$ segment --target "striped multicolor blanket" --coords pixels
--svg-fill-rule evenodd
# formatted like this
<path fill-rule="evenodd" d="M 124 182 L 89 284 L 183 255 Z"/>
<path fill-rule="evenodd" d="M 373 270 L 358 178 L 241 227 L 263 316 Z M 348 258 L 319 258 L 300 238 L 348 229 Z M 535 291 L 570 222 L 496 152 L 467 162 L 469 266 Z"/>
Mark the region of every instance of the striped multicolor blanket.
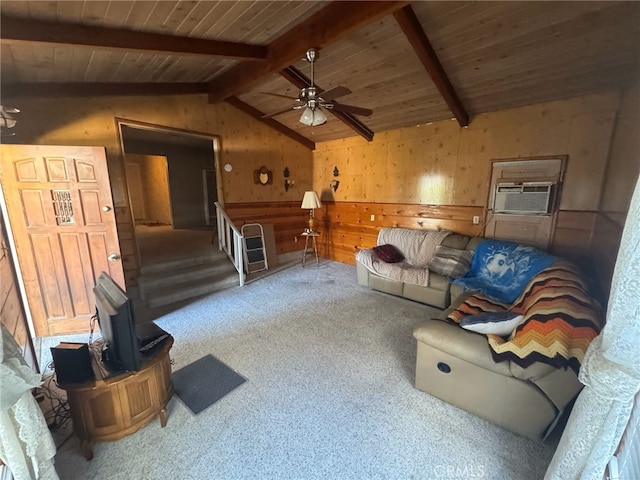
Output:
<path fill-rule="evenodd" d="M 490 333 L 487 337 L 495 362 L 510 360 L 525 368 L 535 362 L 542 362 L 560 368 L 571 367 L 577 373 L 589 344 L 598 334 L 602 325 L 603 316 L 600 308 L 590 295 L 586 284 L 572 265 L 564 261 L 559 261 L 537 274 L 528 284 L 512 305 L 503 304 L 477 293 L 470 296 L 447 316 L 447 320 L 458 324 L 465 316 L 485 312 L 511 311 L 523 315 L 523 321 L 509 337 L 505 338 Z"/>

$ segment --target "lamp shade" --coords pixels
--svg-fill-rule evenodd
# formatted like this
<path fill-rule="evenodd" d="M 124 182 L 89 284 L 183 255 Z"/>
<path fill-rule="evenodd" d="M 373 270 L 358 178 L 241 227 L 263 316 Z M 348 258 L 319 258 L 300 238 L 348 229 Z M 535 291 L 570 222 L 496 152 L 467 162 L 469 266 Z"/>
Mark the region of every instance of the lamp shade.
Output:
<path fill-rule="evenodd" d="M 323 124 L 327 121 L 327 118 L 322 109 L 318 108 L 314 110 L 314 116 L 312 124 L 312 126 L 317 126 Z"/>
<path fill-rule="evenodd" d="M 321 201 L 315 191 L 306 191 L 302 201 L 301 208 L 306 209 L 314 209 L 322 207 Z"/>
<path fill-rule="evenodd" d="M 322 124 L 326 122 L 327 118 L 320 108 L 313 108 L 307 107 L 303 112 L 299 120 L 302 124 L 309 126 L 317 126 Z"/>
<path fill-rule="evenodd" d="M 313 110 L 307 107 L 303 112 L 299 120 L 302 124 L 309 126 L 311 126 L 313 122 Z"/>

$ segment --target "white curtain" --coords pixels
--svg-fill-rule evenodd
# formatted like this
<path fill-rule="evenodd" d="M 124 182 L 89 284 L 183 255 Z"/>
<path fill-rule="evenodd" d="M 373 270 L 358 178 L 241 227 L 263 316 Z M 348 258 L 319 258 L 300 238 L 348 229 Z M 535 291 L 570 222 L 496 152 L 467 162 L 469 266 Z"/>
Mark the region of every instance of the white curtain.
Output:
<path fill-rule="evenodd" d="M 606 323 L 601 333 L 589 346 L 578 378 L 585 386 L 577 399 L 561 440 L 545 476 L 545 480 L 562 480 L 587 479 L 602 480 L 606 465 L 616 449 L 629 418 L 635 394 L 640 388 L 640 178 L 636 185 L 624 228 L 614 273 L 609 300 Z"/>
<path fill-rule="evenodd" d="M 19 347 L 4 325 L 0 325 L 0 458 L 8 466 L 15 480 L 57 480 L 58 476 L 54 467 L 54 459 L 56 448 L 41 410 L 30 390 L 42 384 L 41 377 L 30 369 L 25 362 Z"/>

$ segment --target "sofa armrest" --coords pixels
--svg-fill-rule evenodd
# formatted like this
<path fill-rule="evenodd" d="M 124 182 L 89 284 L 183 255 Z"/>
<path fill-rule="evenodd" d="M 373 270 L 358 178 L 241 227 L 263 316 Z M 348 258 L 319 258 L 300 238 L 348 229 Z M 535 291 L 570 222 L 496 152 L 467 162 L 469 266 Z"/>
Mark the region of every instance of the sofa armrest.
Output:
<path fill-rule="evenodd" d="M 577 374 L 570 368 L 559 368 L 540 362 L 536 362 L 525 368 L 522 367 L 513 362 L 510 362 L 510 369 L 513 376 L 522 380 L 529 381 L 533 383 L 544 392 L 559 410 L 562 410 L 572 401 L 582 388 L 582 384 L 579 382 Z"/>
<path fill-rule="evenodd" d="M 413 334 L 417 341 L 483 368 L 506 376 L 511 377 L 509 361 L 497 363 L 493 360 L 486 336 L 465 330 L 458 326 L 436 319 L 421 322 L 414 330 Z"/>
<path fill-rule="evenodd" d="M 365 286 L 369 287 L 369 271 L 361 262 L 357 261 L 356 260 L 357 274 L 357 281 L 359 285 Z"/>
<path fill-rule="evenodd" d="M 564 410 L 569 403 L 576 397 L 583 387 L 574 371 L 570 368 L 564 369 L 560 368 L 556 368 L 546 376 L 532 381 L 549 398 L 560 411 Z"/>

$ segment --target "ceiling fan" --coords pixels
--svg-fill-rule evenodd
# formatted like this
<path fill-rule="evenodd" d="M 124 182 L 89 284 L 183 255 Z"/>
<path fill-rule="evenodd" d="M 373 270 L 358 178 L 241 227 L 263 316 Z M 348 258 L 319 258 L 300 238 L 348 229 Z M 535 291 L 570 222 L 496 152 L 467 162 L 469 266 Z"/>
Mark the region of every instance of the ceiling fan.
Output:
<path fill-rule="evenodd" d="M 314 62 L 318 57 L 318 53 L 316 49 L 311 48 L 306 53 L 306 59 L 311 63 L 311 69 L 310 86 L 301 89 L 298 98 L 274 93 L 267 93 L 275 96 L 287 98 L 295 101 L 294 105 L 288 107 L 265 115 L 261 118 L 269 118 L 293 110 L 304 109 L 299 121 L 308 126 L 316 126 L 325 123 L 327 119 L 323 109 L 338 111 L 353 114 L 367 116 L 372 115 L 372 110 L 370 109 L 347 105 L 334 102 L 336 98 L 353 93 L 347 88 L 342 86 L 338 86 L 325 91 L 321 91 L 315 86 L 314 79 Z"/>

